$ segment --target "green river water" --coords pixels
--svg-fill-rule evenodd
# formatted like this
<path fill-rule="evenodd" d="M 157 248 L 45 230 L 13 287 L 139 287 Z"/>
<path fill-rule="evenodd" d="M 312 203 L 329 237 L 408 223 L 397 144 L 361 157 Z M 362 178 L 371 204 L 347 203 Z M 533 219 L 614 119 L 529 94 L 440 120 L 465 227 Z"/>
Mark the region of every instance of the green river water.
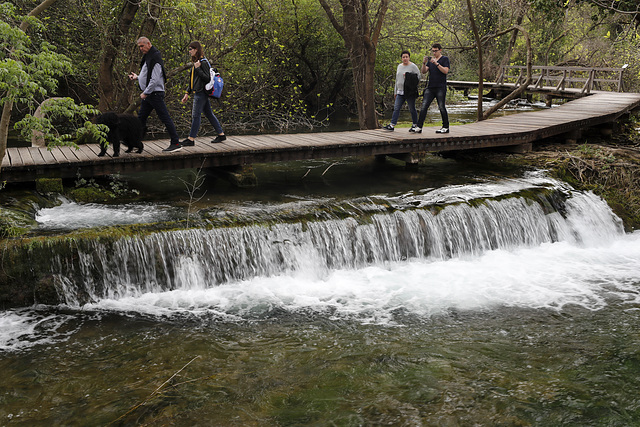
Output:
<path fill-rule="evenodd" d="M 68 259 L 51 254 L 52 273 L 59 277 L 66 304 L 0 311 L 0 425 L 31 426 L 626 426 L 640 425 L 640 233 L 625 234 L 608 206 L 591 194 L 577 192 L 537 171 L 504 170 L 433 157 L 418 170 L 406 171 L 400 163 L 377 164 L 371 160 L 342 159 L 257 166 L 258 188 L 238 190 L 220 182 L 208 182 L 197 206 L 197 217 L 258 217 L 263 225 L 170 232 L 144 238 L 125 239 L 114 246 L 78 244 Z M 147 196 L 140 204 L 82 205 L 67 201 L 38 213 L 43 235 L 123 223 L 185 218 L 184 179 L 189 171 L 121 177 Z M 290 212 L 306 212 L 305 223 L 283 221 Z"/>

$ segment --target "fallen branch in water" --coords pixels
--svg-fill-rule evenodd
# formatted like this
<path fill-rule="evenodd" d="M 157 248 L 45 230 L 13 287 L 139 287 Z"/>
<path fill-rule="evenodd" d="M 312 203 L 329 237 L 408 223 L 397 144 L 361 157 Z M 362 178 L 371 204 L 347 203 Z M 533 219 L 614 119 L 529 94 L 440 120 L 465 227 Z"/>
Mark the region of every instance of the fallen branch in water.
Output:
<path fill-rule="evenodd" d="M 324 176 L 329 169 L 333 166 L 337 164 L 337 162 L 334 162 L 325 169 L 321 176 Z"/>
<path fill-rule="evenodd" d="M 107 425 L 112 425 L 117 422 L 121 420 L 134 411 L 142 406 L 146 405 L 151 399 L 155 396 L 174 378 L 195 360 L 201 356 L 197 355 L 192 359 L 180 369 L 174 373 L 171 377 L 164 382 L 155 390 L 142 402 L 136 405 L 131 408 L 124 414 L 117 419 Z"/>

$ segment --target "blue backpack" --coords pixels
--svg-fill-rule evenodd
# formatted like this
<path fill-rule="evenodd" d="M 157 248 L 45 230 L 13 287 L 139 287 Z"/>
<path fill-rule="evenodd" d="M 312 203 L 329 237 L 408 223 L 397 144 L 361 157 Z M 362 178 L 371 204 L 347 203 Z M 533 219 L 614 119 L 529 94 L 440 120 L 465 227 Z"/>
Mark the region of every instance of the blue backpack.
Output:
<path fill-rule="evenodd" d="M 210 69 L 210 82 L 205 85 L 205 90 L 208 96 L 220 99 L 224 83 L 222 78 L 215 68 L 213 68 L 209 63 Z"/>

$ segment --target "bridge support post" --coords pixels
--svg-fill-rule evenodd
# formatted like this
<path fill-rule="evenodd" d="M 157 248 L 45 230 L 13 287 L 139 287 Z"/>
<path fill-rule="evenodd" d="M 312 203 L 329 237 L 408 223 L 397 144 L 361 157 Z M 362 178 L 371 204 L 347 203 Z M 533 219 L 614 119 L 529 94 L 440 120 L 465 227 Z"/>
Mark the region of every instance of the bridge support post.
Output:
<path fill-rule="evenodd" d="M 393 154 L 389 156 L 399 160 L 405 162 L 405 167 L 409 169 L 417 168 L 419 164 L 421 159 L 424 157 L 424 153 L 420 153 L 410 152 L 412 153 L 407 153 Z"/>
<path fill-rule="evenodd" d="M 532 151 L 532 143 L 525 143 L 519 145 L 507 146 L 503 147 L 503 150 L 508 153 L 521 154 L 523 154 Z"/>
<path fill-rule="evenodd" d="M 257 178 L 253 170 L 252 165 L 233 165 L 231 166 L 206 168 L 206 174 L 223 179 L 229 182 L 233 185 L 239 188 L 248 188 L 257 186 Z"/>
<path fill-rule="evenodd" d="M 386 155 L 382 154 L 383 155 L 375 155 L 374 157 L 376 164 L 384 164 L 386 161 Z"/>
<path fill-rule="evenodd" d="M 613 123 L 606 123 L 596 128 L 600 133 L 601 136 L 606 137 L 612 136 L 614 129 L 615 124 Z"/>
<path fill-rule="evenodd" d="M 545 103 L 546 107 L 551 108 L 551 107 L 553 103 L 553 96 L 549 95 L 546 95 L 545 98 Z"/>
<path fill-rule="evenodd" d="M 571 131 L 564 134 L 564 143 L 567 144 L 577 144 L 579 139 L 582 138 L 582 130 L 580 129 L 576 129 Z"/>

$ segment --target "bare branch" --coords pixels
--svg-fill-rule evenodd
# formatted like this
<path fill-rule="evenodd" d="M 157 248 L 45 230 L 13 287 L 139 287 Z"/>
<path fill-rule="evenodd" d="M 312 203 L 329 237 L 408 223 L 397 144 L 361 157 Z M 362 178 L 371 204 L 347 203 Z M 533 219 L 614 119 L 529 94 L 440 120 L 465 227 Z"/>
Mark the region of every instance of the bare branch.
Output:
<path fill-rule="evenodd" d="M 614 2 L 610 3 L 606 3 L 600 0 L 590 0 L 590 2 L 604 9 L 606 9 L 617 13 L 631 15 L 635 15 L 640 13 L 640 4 L 637 6 L 635 11 L 629 11 L 623 10 L 614 6 Z"/>
<path fill-rule="evenodd" d="M 327 2 L 326 0 L 319 0 L 320 3 L 329 18 L 330 21 L 336 30 L 343 38 L 345 37 L 344 33 L 345 29 L 343 25 L 340 25 L 340 24 L 335 17 L 331 8 Z"/>

